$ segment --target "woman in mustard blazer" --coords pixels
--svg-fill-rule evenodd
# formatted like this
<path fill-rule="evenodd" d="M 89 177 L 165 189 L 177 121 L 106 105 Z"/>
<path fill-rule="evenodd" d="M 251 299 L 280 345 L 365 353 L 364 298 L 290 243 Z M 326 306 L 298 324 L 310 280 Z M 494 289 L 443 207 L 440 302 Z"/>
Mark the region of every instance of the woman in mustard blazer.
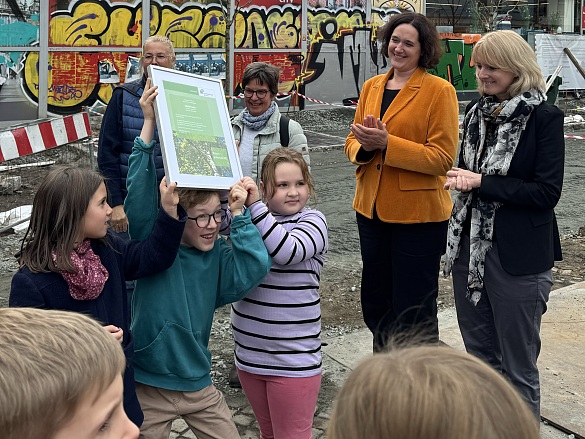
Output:
<path fill-rule="evenodd" d="M 452 206 L 449 193 L 443 190 L 446 172 L 453 166 L 458 144 L 458 103 L 455 90 L 449 82 L 428 73 L 425 69 L 437 67 L 442 52 L 437 31 L 434 26 L 423 14 L 403 13 L 394 16 L 378 33 L 383 55 L 389 58 L 392 68 L 387 74 L 373 77 L 363 85 L 354 122 L 345 143 L 345 152 L 351 162 L 358 165 L 356 172 L 356 190 L 353 206 L 356 211 L 363 265 L 361 295 L 364 321 L 373 334 L 374 351 L 381 350 L 389 337 L 404 332 L 413 332 L 431 342 L 438 341 L 437 305 L 439 264 L 445 248 L 447 225 Z"/>

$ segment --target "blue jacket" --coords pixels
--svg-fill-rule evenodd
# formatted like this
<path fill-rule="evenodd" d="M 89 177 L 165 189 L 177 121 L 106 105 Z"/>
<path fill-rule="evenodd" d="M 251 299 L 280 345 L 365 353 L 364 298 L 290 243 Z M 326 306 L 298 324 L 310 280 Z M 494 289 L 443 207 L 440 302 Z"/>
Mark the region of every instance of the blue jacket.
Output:
<path fill-rule="evenodd" d="M 98 164 L 100 172 L 105 176 L 110 206 L 114 207 L 122 204 L 127 193 L 126 184 L 126 179 L 128 171 L 128 160 L 132 150 L 134 139 L 140 134 L 144 121 L 142 111 L 139 102 L 146 80 L 144 76 L 139 80 L 123 84 L 115 88 L 103 118 L 100 133 L 98 147 Z M 158 142 L 158 132 L 155 130 L 154 138 L 157 142 L 154 153 L 158 182 L 164 175 L 164 169 L 162 155 Z"/>
<path fill-rule="evenodd" d="M 126 370 L 124 374 L 124 408 L 129 418 L 138 426 L 142 424 L 143 416 L 135 391 L 133 363 L 133 338 L 130 331 L 130 316 L 125 283 L 124 279 L 134 279 L 167 269 L 173 262 L 179 245 L 187 215 L 183 209 L 179 209 L 180 221 L 175 220 L 161 210 L 153 233 L 144 241 L 129 241 L 118 238 L 109 231 L 104 242 L 100 240 L 92 240 L 91 247 L 108 272 L 109 276 L 100 295 L 94 300 L 76 300 L 69 293 L 68 284 L 58 272 L 33 273 L 25 266 L 13 276 L 9 300 L 9 307 L 32 307 L 79 312 L 93 317 L 103 325 L 115 325 L 124 331 L 123 346 L 127 361 Z"/>
<path fill-rule="evenodd" d="M 249 212 L 233 218 L 231 234 L 232 247 L 221 238 L 216 240 L 213 248 L 207 252 L 181 245 L 174 263 L 166 271 L 138 280 L 134 292 L 132 306 L 132 331 L 135 338 L 135 378 L 137 382 L 155 387 L 186 392 L 199 390 L 211 385 L 211 356 L 208 345 L 215 308 L 240 300 L 260 283 L 270 269 L 271 261 L 257 228 L 252 224 Z M 124 206 L 128 215 L 131 237 L 140 238 L 152 230 L 154 213 L 158 203 L 152 157 L 153 142 L 146 145 L 138 138 L 130 162 L 128 177 L 128 195 Z"/>

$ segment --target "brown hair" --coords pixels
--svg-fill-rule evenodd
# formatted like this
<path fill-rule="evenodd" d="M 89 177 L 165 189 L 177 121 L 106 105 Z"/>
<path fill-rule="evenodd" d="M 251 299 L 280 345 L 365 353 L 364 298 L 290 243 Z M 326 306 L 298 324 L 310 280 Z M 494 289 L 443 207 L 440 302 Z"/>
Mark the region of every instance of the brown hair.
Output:
<path fill-rule="evenodd" d="M 179 198 L 179 202 L 182 207 L 186 210 L 194 206 L 208 202 L 214 195 L 220 198 L 219 191 L 201 190 L 182 188 L 177 190 Z"/>
<path fill-rule="evenodd" d="M 436 68 L 439 62 L 443 52 L 440 43 L 440 39 L 434 24 L 425 16 L 419 13 L 409 12 L 405 12 L 399 14 L 393 15 L 388 22 L 378 30 L 377 37 L 382 44 L 380 51 L 384 57 L 388 57 L 388 46 L 392 35 L 394 31 L 399 25 L 406 24 L 410 24 L 417 30 L 418 34 L 421 51 L 419 62 L 419 66 L 428 69 Z"/>
<path fill-rule="evenodd" d="M 278 164 L 283 163 L 290 163 L 297 164 L 301 170 L 303 179 L 308 188 L 309 200 L 315 201 L 315 186 L 307 163 L 304 159 L 301 153 L 292 148 L 284 147 L 280 147 L 270 151 L 265 157 L 261 169 L 261 179 L 264 189 L 264 198 L 269 201 L 273 196 L 275 192 L 275 171 Z"/>
<path fill-rule="evenodd" d="M 502 30 L 487 33 L 477 42 L 473 48 L 471 59 L 473 64 L 482 64 L 512 73 L 517 77 L 508 88 L 507 93 L 511 98 L 532 89 L 536 89 L 544 93 L 546 85 L 534 51 L 526 41 L 514 31 L 508 30 Z M 483 96 L 484 92 L 483 85 L 478 80 L 478 90 Z"/>
<path fill-rule="evenodd" d="M 28 308 L 0 308 L 0 397 L 0 430 L 4 439 L 41 439 L 53 437 L 60 427 L 72 417 L 80 404 L 86 399 L 104 392 L 125 369 L 126 360 L 120 343 L 98 323 L 85 315 L 71 312 Z"/>
<path fill-rule="evenodd" d="M 365 360 L 352 372 L 338 395 L 330 420 L 327 433 L 328 439 L 383 439 L 422 438 L 445 439 L 540 439 L 539 426 L 534 415 L 513 387 L 506 379 L 487 364 L 469 354 L 447 347 L 425 345 L 399 348 L 383 354 L 377 354 Z"/>
<path fill-rule="evenodd" d="M 90 201 L 104 180 L 102 176 L 97 172 L 82 168 L 68 166 L 54 168 L 44 178 L 34 196 L 30 222 L 22 242 L 21 251 L 18 257 L 21 266 L 26 266 L 33 272 L 57 271 L 56 265 L 66 271 L 74 272 L 74 268 L 71 262 L 71 253 L 81 233 L 83 218 L 88 208 Z M 51 255 L 52 251 L 56 252 L 57 263 L 53 262 Z"/>
<path fill-rule="evenodd" d="M 248 64 L 244 70 L 242 78 L 242 90 L 252 81 L 255 80 L 262 84 L 266 85 L 270 91 L 274 96 L 278 94 L 279 70 L 276 66 L 262 62 L 255 62 Z"/>

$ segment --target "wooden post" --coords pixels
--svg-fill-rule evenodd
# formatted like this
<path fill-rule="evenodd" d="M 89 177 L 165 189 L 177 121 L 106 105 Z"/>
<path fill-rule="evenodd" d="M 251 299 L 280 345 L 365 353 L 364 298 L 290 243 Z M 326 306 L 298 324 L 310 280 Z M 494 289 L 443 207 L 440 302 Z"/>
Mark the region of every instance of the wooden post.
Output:
<path fill-rule="evenodd" d="M 567 55 L 584 79 L 585 79 L 585 72 L 578 62 L 574 56 L 568 48 L 564 48 L 563 50 Z"/>

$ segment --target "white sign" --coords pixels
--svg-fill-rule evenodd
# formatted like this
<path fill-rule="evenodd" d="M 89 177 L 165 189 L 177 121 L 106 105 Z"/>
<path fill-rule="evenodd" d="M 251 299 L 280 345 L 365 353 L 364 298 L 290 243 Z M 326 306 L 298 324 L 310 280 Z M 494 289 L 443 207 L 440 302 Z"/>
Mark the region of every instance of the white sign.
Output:
<path fill-rule="evenodd" d="M 227 189 L 243 177 L 221 80 L 178 71 L 153 65 L 148 65 L 148 75 L 154 85 L 158 86 L 158 95 L 154 102 L 155 113 L 167 181 L 177 182 L 178 187 L 184 187 L 204 189 Z"/>
<path fill-rule="evenodd" d="M 585 70 L 585 36 L 576 35 L 550 34 L 535 34 L 535 41 L 537 61 L 546 80 L 548 76 L 552 75 L 558 66 L 562 65 L 563 67 L 559 76 L 562 77 L 562 85 L 558 88 L 561 90 L 574 90 L 585 89 L 585 79 L 579 72 L 569 57 L 563 50 L 568 48 L 581 67 Z"/>

